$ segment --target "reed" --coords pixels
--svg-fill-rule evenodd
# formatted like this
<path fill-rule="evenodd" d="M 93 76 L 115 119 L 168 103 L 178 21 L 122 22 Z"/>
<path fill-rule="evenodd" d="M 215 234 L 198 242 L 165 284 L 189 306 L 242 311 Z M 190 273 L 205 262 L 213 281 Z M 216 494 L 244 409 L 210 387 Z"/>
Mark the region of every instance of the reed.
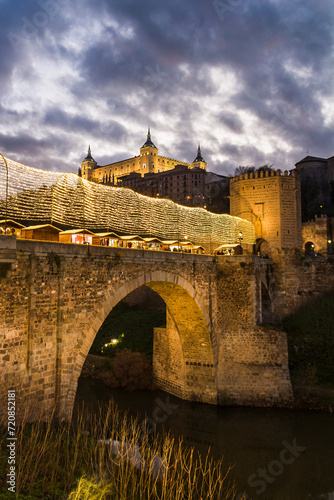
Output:
<path fill-rule="evenodd" d="M 222 460 L 214 462 L 209 455 L 203 458 L 192 449 L 185 447 L 182 442 L 177 442 L 168 434 L 148 434 L 144 432 L 136 419 L 120 413 L 113 401 L 107 408 L 100 408 L 99 414 L 92 414 L 83 406 L 71 424 L 58 422 L 53 418 L 46 422 L 31 423 L 24 418 L 17 430 L 17 498 L 22 499 L 101 500 L 159 500 L 183 500 L 216 499 L 222 500 L 236 498 L 235 488 L 228 480 L 229 469 L 223 466 Z M 6 428 L 1 431 L 1 479 L 6 476 Z M 117 454 L 109 444 L 104 444 L 105 440 L 119 441 Z M 5 498 L 6 491 L 6 485 L 0 488 L 0 498 Z M 137 464 L 141 463 L 141 468 L 134 466 L 134 457 L 138 451 Z"/>

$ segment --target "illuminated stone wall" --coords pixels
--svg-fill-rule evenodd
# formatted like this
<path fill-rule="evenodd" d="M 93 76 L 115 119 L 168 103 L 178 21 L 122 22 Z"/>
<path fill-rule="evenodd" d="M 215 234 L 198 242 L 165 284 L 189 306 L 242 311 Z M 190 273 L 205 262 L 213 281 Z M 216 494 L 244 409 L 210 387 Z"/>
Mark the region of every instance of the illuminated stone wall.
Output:
<path fill-rule="evenodd" d="M 118 177 L 126 175 L 135 172 L 143 175 L 147 173 L 155 173 L 162 172 L 173 169 L 176 165 L 180 164 L 188 166 L 191 168 L 195 165 L 161 156 L 157 154 L 157 151 L 152 148 L 145 148 L 148 150 L 143 152 L 138 156 L 134 157 L 108 165 L 95 168 L 91 171 L 90 178 L 84 176 L 84 172 L 90 172 L 85 167 L 87 162 L 82 163 L 82 167 L 83 177 L 88 180 L 92 180 L 101 183 L 106 180 L 117 181 Z"/>
<path fill-rule="evenodd" d="M 81 167 L 82 177 L 87 180 L 92 180 L 99 183 L 108 182 L 117 182 L 118 177 L 129 174 L 134 172 L 142 175 L 149 173 L 155 173 L 164 172 L 172 169 L 177 165 L 184 165 L 190 168 L 198 167 L 206 171 L 206 161 L 200 161 L 189 163 L 157 154 L 159 151 L 157 147 L 147 146 L 140 148 L 140 155 L 129 158 L 103 166 L 97 166 L 97 162 L 83 161 Z"/>
<path fill-rule="evenodd" d="M 26 408 L 23 399 L 31 399 L 35 418 L 40 411 L 48 416 L 55 403 L 60 417 L 68 418 L 72 410 L 78 380 L 83 364 L 99 328 L 113 307 L 135 289 L 143 285 L 149 286 L 164 299 L 168 313 L 166 329 L 155 331 L 154 350 L 154 367 L 158 386 L 184 399 L 214 404 L 285 405 L 291 401 L 291 390 L 287 371 L 287 352 L 284 348 L 286 340 L 284 334 L 274 336 L 262 329 L 259 333 L 255 326 L 258 316 L 257 280 L 266 277 L 266 267 L 261 260 L 250 256 L 238 256 L 229 261 L 221 257 L 139 251 L 12 239 L 17 244 L 16 264 L 10 275 L 0 281 L 0 383 L 3 390 L 16 388 L 19 408 Z M 3 243 L 12 237 L 0 236 L 0 254 L 8 255 L 8 248 L 1 249 Z"/>
<path fill-rule="evenodd" d="M 305 245 L 308 243 L 314 243 L 314 250 L 316 253 L 327 254 L 328 246 L 328 240 L 332 242 L 333 240 L 332 227 L 333 229 L 333 219 L 328 217 L 325 215 L 320 217 L 315 216 L 314 220 L 306 222 L 302 224 L 302 228 L 303 250 L 305 250 Z"/>
<path fill-rule="evenodd" d="M 2 388 L 13 387 L 24 397 L 30 395 L 37 408 L 49 412 L 57 397 L 62 416 L 71 410 L 81 369 L 90 347 L 100 326 L 114 305 L 144 284 L 158 293 L 167 303 L 167 328 L 155 330 L 154 347 L 154 369 L 158 387 L 185 399 L 210 403 L 261 406 L 289 404 L 292 395 L 289 381 L 286 334 L 278 330 L 256 326 L 263 322 L 263 288 L 271 298 L 271 321 L 279 325 L 285 317 L 334 287 L 334 263 L 332 259 L 306 262 L 292 249 L 278 252 L 274 263 L 254 256 L 215 257 L 113 249 L 109 248 L 18 240 L 16 249 L 7 243 L 17 240 L 5 236 L 0 236 L 0 259 L 16 260 L 17 266 L 0 283 L 0 383 Z"/>
<path fill-rule="evenodd" d="M 230 211 L 231 215 L 242 217 L 254 223 L 256 234 L 256 239 L 264 239 L 269 243 L 271 250 L 286 248 L 302 248 L 301 204 L 300 183 L 299 177 L 293 172 L 289 176 L 287 171 L 282 175 L 280 170 L 257 173 L 243 174 L 230 180 Z"/>

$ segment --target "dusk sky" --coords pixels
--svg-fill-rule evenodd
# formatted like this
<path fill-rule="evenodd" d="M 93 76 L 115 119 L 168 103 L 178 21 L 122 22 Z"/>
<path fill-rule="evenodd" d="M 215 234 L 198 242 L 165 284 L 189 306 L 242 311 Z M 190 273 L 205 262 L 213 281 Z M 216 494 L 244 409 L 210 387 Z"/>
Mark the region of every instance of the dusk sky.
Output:
<path fill-rule="evenodd" d="M 161 155 L 188 162 L 195 160 L 198 141 L 209 171 L 231 175 L 239 165 L 274 164 L 275 168 L 292 169 L 295 163 L 308 154 L 327 158 L 334 155 L 334 4 L 332 0 L 214 0 L 166 0 L 162 3 L 155 0 L 0 0 L 1 31 L 0 36 L 0 153 L 21 163 L 48 170 L 76 172 L 90 143 L 93 157 L 101 165 L 138 155 L 150 125 L 153 140 Z"/>

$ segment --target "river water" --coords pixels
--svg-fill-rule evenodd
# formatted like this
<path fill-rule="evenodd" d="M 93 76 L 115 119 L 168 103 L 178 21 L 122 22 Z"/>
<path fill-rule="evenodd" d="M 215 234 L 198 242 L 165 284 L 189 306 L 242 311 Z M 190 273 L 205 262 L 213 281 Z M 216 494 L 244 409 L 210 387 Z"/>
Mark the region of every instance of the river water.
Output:
<path fill-rule="evenodd" d="M 214 458 L 224 457 L 224 463 L 226 467 L 234 465 L 229 477 L 238 484 L 238 494 L 247 491 L 248 499 L 285 500 L 334 500 L 334 414 L 314 411 L 297 411 L 278 409 L 216 407 L 211 405 L 186 402 L 160 391 L 141 391 L 131 392 L 107 387 L 100 381 L 79 378 L 76 405 L 83 401 L 91 406 L 93 412 L 97 410 L 98 404 L 113 398 L 121 411 L 128 411 L 130 415 L 137 416 L 141 419 L 148 418 L 148 425 L 152 427 L 156 425 L 158 431 L 163 427 L 168 430 L 177 438 L 182 437 L 185 444 L 193 447 L 205 456 L 209 448 Z"/>

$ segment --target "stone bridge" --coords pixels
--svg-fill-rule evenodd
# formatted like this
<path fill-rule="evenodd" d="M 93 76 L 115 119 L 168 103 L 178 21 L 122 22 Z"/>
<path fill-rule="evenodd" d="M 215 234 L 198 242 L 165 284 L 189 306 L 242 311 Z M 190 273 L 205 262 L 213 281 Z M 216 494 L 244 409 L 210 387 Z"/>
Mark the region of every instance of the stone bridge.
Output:
<path fill-rule="evenodd" d="M 131 292 L 144 284 L 158 293 L 166 303 L 166 328 L 154 329 L 154 375 L 158 386 L 168 392 L 188 400 L 216 404 L 255 405 L 261 406 L 290 404 L 292 396 L 288 367 L 287 341 L 285 333 L 255 325 L 263 321 L 268 309 L 267 297 L 264 292 L 268 284 L 269 262 L 253 256 L 216 257 L 207 255 L 184 254 L 21 240 L 8 236 L 0 236 L 0 380 L 4 399 L 8 389 L 16 389 L 19 412 L 28 401 L 32 404 L 36 418 L 42 413 L 47 419 L 55 407 L 59 418 L 69 419 L 71 415 L 81 369 L 98 330 L 114 306 Z"/>

